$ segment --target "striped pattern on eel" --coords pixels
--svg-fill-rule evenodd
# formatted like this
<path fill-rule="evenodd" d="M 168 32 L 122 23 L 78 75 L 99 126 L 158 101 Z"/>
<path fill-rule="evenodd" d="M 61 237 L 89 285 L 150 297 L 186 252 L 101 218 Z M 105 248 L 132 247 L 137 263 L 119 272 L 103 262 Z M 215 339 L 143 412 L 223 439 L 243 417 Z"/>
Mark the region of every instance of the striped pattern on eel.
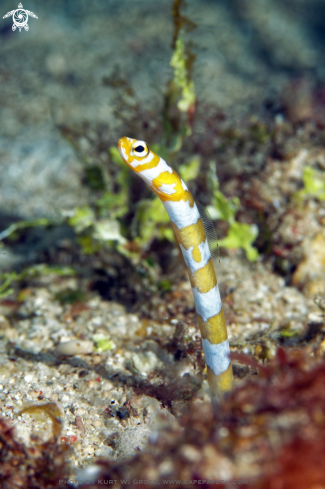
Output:
<path fill-rule="evenodd" d="M 229 345 L 226 327 L 217 280 L 203 224 L 197 207 L 192 196 L 184 182 L 174 170 L 160 157 L 151 151 L 146 142 L 124 137 L 119 140 L 118 146 L 120 154 L 125 163 L 145 181 L 160 198 L 170 218 L 186 264 L 193 292 L 207 368 L 208 380 L 213 401 L 218 402 L 224 393 L 231 390 L 233 379 L 232 368 L 229 356 Z"/>

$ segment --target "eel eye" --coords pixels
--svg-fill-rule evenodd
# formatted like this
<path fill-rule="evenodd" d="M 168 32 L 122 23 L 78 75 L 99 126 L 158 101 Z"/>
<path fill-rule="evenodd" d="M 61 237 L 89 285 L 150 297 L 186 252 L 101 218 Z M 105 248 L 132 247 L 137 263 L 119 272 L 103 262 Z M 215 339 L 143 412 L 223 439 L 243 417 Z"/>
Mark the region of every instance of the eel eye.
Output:
<path fill-rule="evenodd" d="M 147 144 L 143 141 L 137 141 L 133 144 L 132 149 L 132 153 L 134 156 L 141 157 L 141 158 L 147 156 L 149 153 L 149 148 Z"/>

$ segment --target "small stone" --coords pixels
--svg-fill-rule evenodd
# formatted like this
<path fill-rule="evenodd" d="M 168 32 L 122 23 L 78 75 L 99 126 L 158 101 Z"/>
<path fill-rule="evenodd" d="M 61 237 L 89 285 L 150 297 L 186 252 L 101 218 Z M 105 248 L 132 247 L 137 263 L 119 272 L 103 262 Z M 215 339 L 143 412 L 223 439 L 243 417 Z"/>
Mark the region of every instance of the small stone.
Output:
<path fill-rule="evenodd" d="M 229 431 L 226 427 L 222 427 L 219 429 L 219 433 L 220 437 L 227 437 L 229 435 Z"/>
<path fill-rule="evenodd" d="M 80 416 L 76 416 L 75 418 L 75 422 L 76 426 L 80 431 L 82 434 L 83 436 L 86 432 L 85 427 L 82 418 Z"/>
<path fill-rule="evenodd" d="M 55 350 L 55 354 L 59 356 L 64 355 L 70 356 L 84 354 L 91 354 L 93 351 L 93 342 L 88 340 L 72 340 L 61 344 L 57 346 Z"/>
<path fill-rule="evenodd" d="M 101 443 L 101 439 L 97 436 L 93 435 L 95 436 L 91 436 L 90 438 L 90 442 L 93 444 L 98 445 Z"/>
<path fill-rule="evenodd" d="M 60 401 L 63 406 L 68 406 L 71 401 L 71 399 L 69 395 L 65 393 L 63 393 L 60 397 Z"/>
<path fill-rule="evenodd" d="M 160 475 L 164 475 L 169 474 L 173 472 L 173 464 L 171 460 L 168 459 L 164 461 L 158 466 L 158 470 Z"/>
<path fill-rule="evenodd" d="M 293 285 L 302 288 L 312 297 L 325 292 L 325 232 L 323 231 L 315 236 L 309 241 L 304 250 L 305 254 L 304 260 L 299 263 L 293 275 L 292 280 Z"/>
<path fill-rule="evenodd" d="M 50 400 L 53 402 L 58 402 L 59 400 L 59 395 L 56 393 L 52 393 L 50 397 Z"/>
<path fill-rule="evenodd" d="M 135 367 L 140 373 L 145 374 L 153 370 L 161 365 L 161 362 L 155 353 L 151 351 L 135 353 L 132 356 L 133 363 Z"/>
<path fill-rule="evenodd" d="M 185 444 L 181 449 L 181 454 L 185 460 L 191 463 L 197 462 L 201 460 L 201 455 L 198 449 L 195 447 L 189 444 Z"/>
<path fill-rule="evenodd" d="M 85 447 L 85 451 L 86 455 L 91 456 L 95 455 L 94 454 L 95 449 L 93 447 L 89 446 L 86 449 Z"/>
<path fill-rule="evenodd" d="M 96 364 L 100 363 L 102 361 L 102 357 L 99 355 L 95 355 L 93 359 L 93 362 Z"/>
<path fill-rule="evenodd" d="M 29 383 L 33 380 L 34 376 L 33 374 L 26 374 L 24 377 L 25 382 L 28 383 Z"/>
<path fill-rule="evenodd" d="M 82 408 L 79 408 L 75 410 L 74 414 L 77 416 L 82 416 L 86 414 L 86 410 Z"/>
<path fill-rule="evenodd" d="M 81 451 L 82 447 L 82 444 L 78 441 L 75 443 L 74 443 L 73 447 L 75 451 Z"/>
<path fill-rule="evenodd" d="M 107 458 L 112 456 L 114 452 L 114 450 L 110 447 L 106 446 L 108 447 L 101 447 L 96 449 L 95 452 L 95 456 L 98 457 L 103 457 Z"/>
<path fill-rule="evenodd" d="M 0 368 L 0 380 L 3 380 L 9 377 L 10 376 L 10 372 L 6 367 L 2 366 Z"/>
<path fill-rule="evenodd" d="M 40 391 L 35 391 L 33 390 L 29 392 L 29 395 L 34 398 L 36 398 L 40 395 L 39 392 Z"/>
<path fill-rule="evenodd" d="M 99 420 L 94 420 L 92 423 L 95 428 L 100 428 L 102 426 L 102 422 Z"/>
<path fill-rule="evenodd" d="M 12 327 L 9 321 L 4 315 L 0 314 L 0 329 L 4 331 L 8 330 L 7 329 Z"/>

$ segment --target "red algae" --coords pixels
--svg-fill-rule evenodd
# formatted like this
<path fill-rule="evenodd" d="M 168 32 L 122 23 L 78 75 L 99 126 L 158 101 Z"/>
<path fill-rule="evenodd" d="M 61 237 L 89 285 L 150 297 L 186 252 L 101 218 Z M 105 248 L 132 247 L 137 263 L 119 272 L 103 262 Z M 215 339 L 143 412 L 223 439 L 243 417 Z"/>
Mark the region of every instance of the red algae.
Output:
<path fill-rule="evenodd" d="M 65 461 L 65 456 L 68 449 L 68 445 L 64 443 L 58 445 L 57 440 L 61 430 L 61 424 L 58 417 L 59 408 L 53 403 L 49 403 L 48 406 L 31 406 L 38 410 L 42 409 L 50 416 L 53 422 L 53 438 L 45 442 L 41 441 L 37 436 L 31 437 L 34 441 L 31 446 L 27 446 L 17 438 L 14 428 L 9 422 L 0 416 L 0 489 L 34 488 L 43 489 L 54 489 L 58 487 L 59 481 L 67 476 L 68 472 L 68 467 Z M 31 408 L 27 408 L 24 412 L 31 412 Z"/>
<path fill-rule="evenodd" d="M 166 479 L 170 480 L 169 487 L 177 487 L 177 480 L 185 482 L 191 480 L 194 487 L 232 487 L 234 480 L 241 480 L 254 489 L 298 489 L 325 486 L 325 475 L 322 465 L 325 455 L 325 366 L 323 362 L 315 362 L 309 349 L 301 350 L 286 350 L 279 348 L 275 358 L 267 365 L 260 365 L 253 359 L 242 354 L 233 354 L 233 359 L 249 365 L 259 375 L 252 374 L 243 384 L 239 386 L 224 400 L 217 415 L 213 413 L 210 404 L 197 400 L 191 403 L 188 410 L 181 418 L 178 427 L 174 426 L 159 432 L 150 441 L 150 449 L 127 461 L 111 462 L 103 461 L 101 479 L 115 480 L 118 487 L 121 479 L 130 479 L 130 487 L 137 486 L 132 481 L 147 480 L 146 487 L 162 487 Z"/>

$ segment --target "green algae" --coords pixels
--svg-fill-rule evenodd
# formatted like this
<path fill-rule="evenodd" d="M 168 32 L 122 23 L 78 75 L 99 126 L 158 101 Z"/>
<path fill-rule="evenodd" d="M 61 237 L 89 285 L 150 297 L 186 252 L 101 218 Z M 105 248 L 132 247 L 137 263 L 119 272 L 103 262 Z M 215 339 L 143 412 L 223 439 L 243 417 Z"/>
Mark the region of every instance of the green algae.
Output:
<path fill-rule="evenodd" d="M 236 248 L 241 248 L 244 250 L 249 261 L 256 261 L 259 255 L 257 249 L 251 245 L 255 240 L 258 234 L 258 229 L 256 225 L 250 225 L 246 223 L 240 223 L 236 221 L 232 221 L 229 226 L 228 234 L 224 239 L 219 240 L 219 246 L 233 249 Z"/>
<path fill-rule="evenodd" d="M 249 261 L 256 261 L 259 255 L 258 250 L 254 247 L 252 245 L 258 235 L 258 227 L 254 224 L 241 223 L 235 220 L 236 214 L 240 207 L 240 201 L 238 197 L 226 198 L 219 189 L 219 183 L 212 164 L 209 172 L 210 180 L 210 184 L 213 188 L 212 204 L 207 207 L 207 209 L 212 219 L 221 219 L 229 224 L 228 234 L 225 238 L 218 240 L 218 246 L 233 249 L 240 248 L 244 250 Z"/>
<path fill-rule="evenodd" d="M 99 353 L 110 350 L 111 350 L 117 347 L 111 338 L 102 334 L 96 334 L 92 336 L 92 340 L 95 344 L 96 348 L 96 351 Z"/>
<path fill-rule="evenodd" d="M 195 109 L 196 101 L 195 86 L 192 77 L 192 72 L 193 66 L 196 56 L 190 49 L 191 43 L 185 41 L 184 33 L 195 28 L 197 25 L 182 13 L 182 8 L 186 6 L 185 0 L 174 0 L 172 7 L 172 12 L 174 28 L 172 47 L 173 53 L 171 57 L 170 64 L 173 70 L 173 76 L 166 88 L 164 100 L 163 119 L 164 134 L 163 137 L 164 144 L 168 147 L 171 153 L 179 151 L 183 145 L 184 139 L 192 134 L 191 122 Z"/>
<path fill-rule="evenodd" d="M 174 234 L 170 226 L 168 217 L 158 197 L 141 198 L 135 202 L 131 194 L 134 178 L 122 159 L 116 146 L 108 147 L 110 170 L 99 159 L 87 154 L 78 140 L 82 137 L 86 139 L 88 126 L 84 125 L 82 132 L 62 127 L 62 132 L 74 147 L 84 165 L 84 175 L 83 182 L 91 191 L 90 204 L 62 213 L 62 218 L 55 221 L 44 218 L 32 221 L 21 221 L 12 225 L 0 234 L 0 239 L 11 237 L 14 239 L 19 231 L 31 227 L 67 224 L 75 230 L 76 240 L 84 254 L 92 255 L 107 247 L 115 250 L 136 262 L 143 260 L 142 255 L 143 250 L 148 250 L 154 239 L 174 242 Z M 173 36 L 170 63 L 172 70 L 172 77 L 165 90 L 162 118 L 163 133 L 156 144 L 150 144 L 152 150 L 167 161 L 173 161 L 175 154 L 179 154 L 191 134 L 192 120 L 195 112 L 196 95 L 192 72 L 195 56 L 191 50 L 191 44 L 184 35 L 195 28 L 196 24 L 183 14 L 183 10 L 186 5 L 185 0 L 174 0 L 172 6 Z M 227 199 L 215 184 L 208 211 L 213 219 L 221 219 L 229 224 L 228 234 L 219 244 L 228 248 L 242 248 L 250 261 L 257 260 L 258 252 L 252 245 L 257 235 L 257 226 L 237 222 L 235 216 L 241 204 L 237 197 Z M 117 70 L 111 77 L 103 79 L 103 83 L 115 88 L 117 96 L 125 109 L 129 100 L 128 121 L 123 119 L 125 110 L 118 110 L 117 115 L 125 124 L 125 131 L 132 127 L 138 129 L 137 111 L 140 109 L 128 80 L 121 78 Z M 177 170 L 185 182 L 196 180 L 200 173 L 202 159 L 197 155 L 191 155 L 186 163 L 179 165 Z M 267 126 L 252 118 L 250 129 L 250 137 L 258 144 L 269 142 L 270 136 Z M 243 139 L 243 135 L 233 134 L 229 131 L 229 139 Z M 103 141 L 98 141 L 98 152 L 103 150 Z M 88 138 L 89 146 L 94 145 L 94 138 Z M 103 128 L 98 128 L 98 134 L 103 135 Z M 2 293 L 6 293 L 7 288 L 6 284 Z"/>
<path fill-rule="evenodd" d="M 52 274 L 59 276 L 72 276 L 76 275 L 76 271 L 72 268 L 67 266 L 49 266 L 45 264 L 37 264 L 24 269 L 19 273 L 14 271 L 7 273 L 2 273 L 0 276 L 0 280 L 2 283 L 0 286 L 0 299 L 10 295 L 15 291 L 12 287 L 13 284 L 21 282 L 26 279 L 29 279 L 41 276 Z"/>
<path fill-rule="evenodd" d="M 295 194 L 294 198 L 301 201 L 311 197 L 315 198 L 321 201 L 325 201 L 325 172 L 321 172 L 316 170 L 310 166 L 307 165 L 304 169 L 302 179 L 303 180 L 304 188 Z"/>
<path fill-rule="evenodd" d="M 175 87 L 174 90 L 180 93 L 179 99 L 177 103 L 177 108 L 182 112 L 187 112 L 194 105 L 196 100 L 194 82 L 190 78 L 186 63 L 186 54 L 185 49 L 184 42 L 182 38 L 178 38 L 176 42 L 175 49 L 171 59 L 170 64 L 174 71 L 174 76 L 173 83 Z"/>
<path fill-rule="evenodd" d="M 52 220 L 47 218 L 38 218 L 40 219 L 28 220 L 22 220 L 12 224 L 10 226 L 0 233 L 0 241 L 7 238 L 15 239 L 17 233 L 25 229 L 35 227 L 44 227 L 57 224 L 57 221 Z"/>

